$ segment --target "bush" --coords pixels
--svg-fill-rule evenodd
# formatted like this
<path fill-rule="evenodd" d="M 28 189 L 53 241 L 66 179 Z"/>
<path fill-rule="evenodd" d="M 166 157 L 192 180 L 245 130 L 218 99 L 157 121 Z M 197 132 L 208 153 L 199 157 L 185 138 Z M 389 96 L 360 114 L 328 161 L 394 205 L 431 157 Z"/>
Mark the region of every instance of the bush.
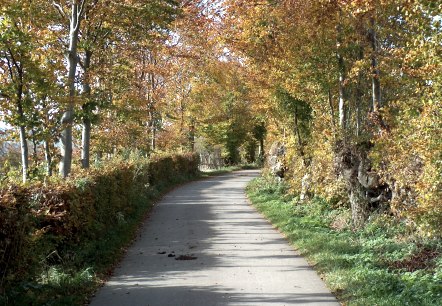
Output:
<path fill-rule="evenodd" d="M 95 168 L 88 171 L 84 170 L 64 181 L 55 179 L 45 184 L 35 183 L 24 186 L 5 186 L 0 189 L 0 258 L 0 303 L 6 289 L 28 282 L 36 282 L 46 272 L 55 270 L 54 266 L 61 264 L 65 266 L 84 265 L 85 258 L 97 256 L 98 241 L 125 226 L 129 221 L 138 220 L 151 206 L 149 199 L 155 198 L 158 194 L 174 184 L 198 175 L 198 156 L 191 154 L 181 155 L 155 156 L 149 160 L 123 161 L 113 162 L 99 168 Z"/>

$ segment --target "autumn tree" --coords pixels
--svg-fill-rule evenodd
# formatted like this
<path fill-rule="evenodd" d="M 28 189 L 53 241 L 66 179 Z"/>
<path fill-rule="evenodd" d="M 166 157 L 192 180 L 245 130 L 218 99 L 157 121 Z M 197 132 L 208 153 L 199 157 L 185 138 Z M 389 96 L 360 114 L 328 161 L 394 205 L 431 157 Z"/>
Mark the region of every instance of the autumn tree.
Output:
<path fill-rule="evenodd" d="M 347 186 L 355 228 L 362 226 L 372 210 L 400 202 L 401 187 L 416 190 L 417 181 L 408 176 L 409 185 L 402 180 L 400 189 L 394 176 L 402 171 L 387 171 L 386 165 L 396 164 L 396 160 L 408 160 L 409 167 L 419 178 L 425 166 L 417 166 L 423 161 L 422 154 L 405 154 L 394 135 L 400 134 L 409 142 L 413 137 L 413 133 L 420 129 L 414 120 L 414 130 L 405 136 L 397 119 L 403 118 L 404 110 L 398 101 L 408 101 L 412 109 L 422 109 L 423 92 L 430 88 L 432 92 L 437 92 L 432 73 L 438 64 L 429 58 L 420 62 L 410 49 L 418 41 L 425 41 L 421 55 L 432 54 L 438 48 L 434 43 L 441 30 L 436 17 L 441 8 L 426 1 L 419 3 L 384 1 L 245 1 L 233 0 L 225 2 L 225 37 L 230 49 L 241 56 L 249 71 L 258 71 L 263 77 L 255 77 L 255 88 L 267 88 L 268 99 L 261 102 L 274 109 L 268 122 L 270 130 L 269 136 L 281 139 L 289 146 L 288 157 L 291 161 L 292 183 L 299 191 L 302 185 L 309 185 L 326 197 L 339 192 L 341 183 L 337 184 L 334 175 L 338 170 L 339 180 Z M 281 122 L 284 116 L 276 119 L 278 104 L 284 101 L 303 101 L 312 111 L 312 117 L 307 120 L 310 131 L 309 138 L 304 142 L 296 129 L 288 129 L 288 121 Z M 425 81 L 424 73 L 417 75 L 418 69 L 404 70 L 412 63 L 417 67 L 431 67 L 423 63 L 430 62 L 433 68 L 424 71 L 431 80 Z M 301 184 L 300 178 L 305 178 L 304 173 L 310 173 L 310 184 Z M 311 158 L 311 163 L 304 163 L 302 157 L 306 151 Z M 438 182 L 432 165 L 432 180 Z M 403 152 L 402 158 L 392 152 Z M 287 130 L 292 130 L 291 136 L 287 137 Z M 286 108 L 287 118 L 292 111 Z M 391 152 L 387 161 L 385 152 Z M 433 147 L 436 155 L 441 151 Z M 424 91 L 415 90 L 424 87 Z"/>
<path fill-rule="evenodd" d="M 34 130 L 37 124 L 35 117 L 38 101 L 38 97 L 41 92 L 41 86 L 48 78 L 48 74 L 43 73 L 44 62 L 41 53 L 43 46 L 37 43 L 37 35 L 42 34 L 38 18 L 34 18 L 32 11 L 40 9 L 38 4 L 19 2 L 4 2 L 1 7 L 0 28 L 0 69 L 1 73 L 0 82 L 0 101 L 2 105 L 2 119 L 19 130 L 21 153 L 22 178 L 25 183 L 29 175 L 29 154 L 28 141 L 30 137 L 29 132 Z"/>

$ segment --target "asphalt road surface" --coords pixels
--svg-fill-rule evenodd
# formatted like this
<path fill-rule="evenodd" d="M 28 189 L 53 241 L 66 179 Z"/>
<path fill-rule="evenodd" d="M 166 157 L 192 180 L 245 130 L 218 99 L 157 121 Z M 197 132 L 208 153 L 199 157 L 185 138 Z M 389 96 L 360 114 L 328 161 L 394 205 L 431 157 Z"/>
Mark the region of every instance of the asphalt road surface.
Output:
<path fill-rule="evenodd" d="M 287 242 L 285 238 L 266 221 L 248 202 L 243 191 L 248 181 L 260 174 L 255 170 L 246 170 L 190 183 L 171 192 L 157 205 L 141 231 L 140 236 L 130 249 L 111 279 L 97 292 L 91 303 L 92 306 L 200 306 L 223 305 L 339 305 L 335 298 L 325 286 L 319 277 Z"/>

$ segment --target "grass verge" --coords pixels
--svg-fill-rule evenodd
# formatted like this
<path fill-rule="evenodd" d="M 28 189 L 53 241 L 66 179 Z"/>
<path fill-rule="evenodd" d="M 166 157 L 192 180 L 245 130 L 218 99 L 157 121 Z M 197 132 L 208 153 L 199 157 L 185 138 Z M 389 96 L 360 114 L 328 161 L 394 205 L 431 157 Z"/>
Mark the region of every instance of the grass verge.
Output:
<path fill-rule="evenodd" d="M 307 259 L 324 279 L 327 285 L 344 305 L 441 305 L 442 297 L 442 242 L 438 240 L 428 240 L 415 236 L 404 223 L 382 214 L 373 216 L 363 230 L 352 231 L 350 225 L 350 212 L 345 208 L 333 208 L 323 199 L 315 198 L 306 203 L 300 204 L 295 196 L 287 195 L 287 186 L 270 179 L 260 178 L 251 182 L 247 189 L 247 193 L 254 206 L 274 224 Z"/>

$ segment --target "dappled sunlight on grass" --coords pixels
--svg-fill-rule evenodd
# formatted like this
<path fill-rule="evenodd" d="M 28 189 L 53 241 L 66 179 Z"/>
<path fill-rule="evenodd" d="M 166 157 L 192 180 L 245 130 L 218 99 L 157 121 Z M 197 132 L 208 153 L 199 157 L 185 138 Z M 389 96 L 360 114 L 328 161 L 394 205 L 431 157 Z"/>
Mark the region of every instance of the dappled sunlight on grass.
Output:
<path fill-rule="evenodd" d="M 270 220 L 309 261 L 324 278 L 328 286 L 341 301 L 349 305 L 439 305 L 442 298 L 442 264 L 441 255 L 442 245 L 440 241 L 427 241 L 419 240 L 410 233 L 404 224 L 385 215 L 374 216 L 366 226 L 359 231 L 354 231 L 348 226 L 350 214 L 344 209 L 333 209 L 322 199 L 315 198 L 306 203 L 300 204 L 295 196 L 288 195 L 284 183 L 260 178 L 251 182 L 248 188 L 248 195 L 255 207 Z M 427 262 L 410 272 L 395 267 L 409 263 L 413 255 L 421 253 L 428 254 Z M 337 220 L 345 226 L 335 226 Z"/>

